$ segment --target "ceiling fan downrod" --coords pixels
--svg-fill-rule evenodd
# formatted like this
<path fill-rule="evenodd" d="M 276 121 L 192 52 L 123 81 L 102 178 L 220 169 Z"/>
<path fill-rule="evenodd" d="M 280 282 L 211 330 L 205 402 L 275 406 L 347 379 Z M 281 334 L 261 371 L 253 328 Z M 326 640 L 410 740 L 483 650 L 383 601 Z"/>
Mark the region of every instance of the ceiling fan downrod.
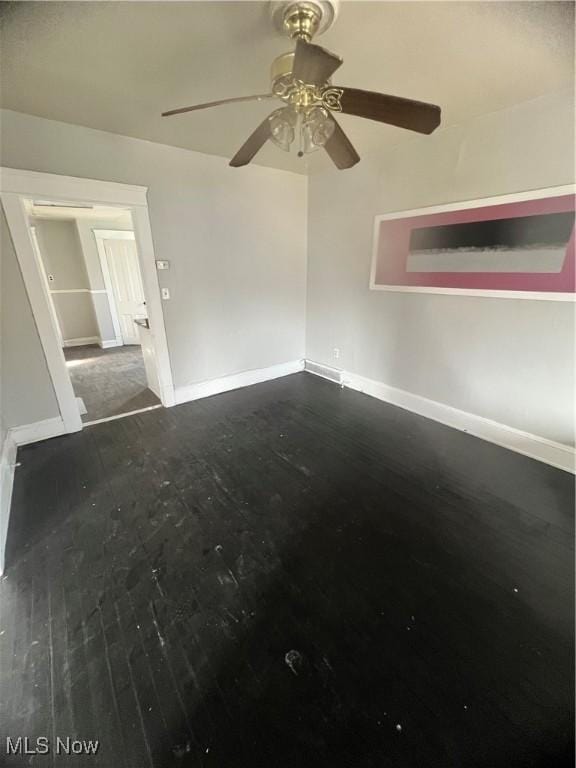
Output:
<path fill-rule="evenodd" d="M 300 39 L 308 43 L 316 36 L 320 36 L 332 26 L 338 14 L 340 0 L 270 0 L 270 15 L 275 28 L 281 33 L 289 37 L 295 41 Z"/>
<path fill-rule="evenodd" d="M 283 16 L 283 29 L 288 36 L 294 40 L 301 39 L 309 43 L 318 30 L 322 19 L 322 11 L 320 7 L 313 3 L 309 2 L 296 2 L 285 9 Z"/>

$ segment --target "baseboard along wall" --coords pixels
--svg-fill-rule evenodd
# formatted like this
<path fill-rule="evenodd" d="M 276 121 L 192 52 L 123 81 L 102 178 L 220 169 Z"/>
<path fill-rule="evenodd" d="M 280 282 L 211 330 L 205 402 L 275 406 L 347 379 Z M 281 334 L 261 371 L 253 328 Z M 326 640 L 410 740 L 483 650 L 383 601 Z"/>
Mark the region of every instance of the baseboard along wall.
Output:
<path fill-rule="evenodd" d="M 304 370 L 304 360 L 300 359 L 263 368 L 250 370 L 215 379 L 195 383 L 181 387 L 176 387 L 175 392 L 176 405 L 202 398 L 207 397 L 247 386 L 278 378 Z"/>
<path fill-rule="evenodd" d="M 8 436 L 12 438 L 16 445 L 20 446 L 39 441 L 66 434 L 66 430 L 64 420 L 59 416 L 29 424 L 11 428 L 8 432 Z"/>
<path fill-rule="evenodd" d="M 308 372 L 339 383 L 344 386 L 379 399 L 383 401 L 467 433 L 479 438 L 568 472 L 576 473 L 576 450 L 570 446 L 555 442 L 453 407 L 385 384 L 379 381 L 311 361 L 306 360 L 305 368 Z"/>
<path fill-rule="evenodd" d="M 55 417 L 34 423 L 8 429 L 0 455 L 0 576 L 4 571 L 5 551 L 15 469 L 17 465 L 16 460 L 18 447 L 31 443 L 65 434 L 66 430 L 62 417 Z"/>
<path fill-rule="evenodd" d="M 109 340 L 98 340 L 99 346 L 103 349 L 111 348 L 120 346 L 124 346 L 122 340 L 114 339 Z"/>
<path fill-rule="evenodd" d="M 0 576 L 4 572 L 5 551 L 11 502 L 17 453 L 17 445 L 9 431 L 5 438 L 0 454 Z"/>
<path fill-rule="evenodd" d="M 103 349 L 121 346 L 123 345 L 122 340 L 115 339 L 103 340 L 97 336 L 92 337 L 82 337 L 71 339 L 63 340 L 63 346 L 67 348 L 72 347 L 97 344 Z"/>
<path fill-rule="evenodd" d="M 100 344 L 100 338 L 96 336 L 91 337 L 82 337 L 70 339 L 63 340 L 62 344 L 65 347 L 72 347 L 96 344 Z"/>

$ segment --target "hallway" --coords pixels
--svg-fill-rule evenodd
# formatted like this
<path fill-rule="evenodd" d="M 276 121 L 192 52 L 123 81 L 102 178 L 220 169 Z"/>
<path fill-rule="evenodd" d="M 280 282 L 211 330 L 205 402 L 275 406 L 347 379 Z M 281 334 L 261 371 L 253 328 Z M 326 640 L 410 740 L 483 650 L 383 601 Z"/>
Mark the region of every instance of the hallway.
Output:
<path fill-rule="evenodd" d="M 134 345 L 103 349 L 94 345 L 64 348 L 67 366 L 76 396 L 82 399 L 87 412 L 81 416 L 84 423 L 161 404 L 158 397 L 148 388 L 141 348 Z"/>

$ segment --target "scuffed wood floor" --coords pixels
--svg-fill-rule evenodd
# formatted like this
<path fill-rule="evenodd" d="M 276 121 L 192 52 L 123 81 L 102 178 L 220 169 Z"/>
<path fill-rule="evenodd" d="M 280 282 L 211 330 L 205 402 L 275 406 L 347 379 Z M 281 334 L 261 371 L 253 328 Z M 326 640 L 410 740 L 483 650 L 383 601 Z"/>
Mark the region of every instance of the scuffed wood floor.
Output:
<path fill-rule="evenodd" d="M 557 767 L 573 765 L 573 479 L 570 475 L 304 373 L 167 410 L 153 411 L 20 449 L 8 543 L 8 566 L 0 591 L 1 696 L 0 764 L 41 766 L 273 768 L 442 768 Z M 99 739 L 96 756 L 3 756 L 4 736 Z"/>

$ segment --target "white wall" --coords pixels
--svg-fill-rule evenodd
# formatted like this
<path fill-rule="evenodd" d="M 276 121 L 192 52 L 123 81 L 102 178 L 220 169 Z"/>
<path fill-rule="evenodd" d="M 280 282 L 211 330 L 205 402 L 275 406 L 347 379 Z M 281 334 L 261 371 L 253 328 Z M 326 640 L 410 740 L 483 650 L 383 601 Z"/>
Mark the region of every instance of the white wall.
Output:
<path fill-rule="evenodd" d="M 53 280 L 50 284 L 50 290 L 88 289 L 89 285 L 85 266 L 73 220 L 48 220 L 31 218 L 30 223 L 35 227 L 41 251 L 42 260 L 47 274 L 52 275 Z"/>
<path fill-rule="evenodd" d="M 156 258 L 171 260 L 171 270 L 158 273 L 161 284 L 169 288 L 172 298 L 163 304 L 174 383 L 178 387 L 255 368 L 267 367 L 304 357 L 306 253 L 306 177 L 257 166 L 231 170 L 224 159 L 3 110 L 1 160 L 3 166 L 149 186 L 148 199 Z M 27 413 L 45 419 L 58 413 L 50 405 L 45 381 L 34 380 L 24 370 L 8 372 L 10 390 L 29 400 Z M 6 334 L 5 342 L 12 354 L 37 361 L 39 351 L 20 331 Z M 11 273 L 2 290 L 9 295 L 14 277 Z"/>
<path fill-rule="evenodd" d="M 365 376 L 448 405 L 567 445 L 573 441 L 574 373 L 574 308 L 567 303 L 368 291 L 373 222 L 376 214 L 571 183 L 574 179 L 574 117 L 571 93 L 554 94 L 438 131 L 430 137 L 417 137 L 378 157 L 363 157 L 360 164 L 347 172 L 329 171 L 310 178 L 307 307 L 307 358 Z M 333 348 L 340 348 L 340 359 L 334 359 Z"/>
<path fill-rule="evenodd" d="M 41 258 L 47 277 L 51 275 L 52 279 L 48 283 L 64 343 L 90 338 L 99 338 L 99 332 L 90 291 L 90 285 L 76 225 L 73 220 L 47 220 L 31 218 L 30 223 L 35 227 Z"/>
<path fill-rule="evenodd" d="M 365 157 L 356 168 L 343 172 L 327 171 L 309 180 L 307 309 L 305 314 L 306 178 L 257 166 L 230 170 L 223 159 L 4 111 L 1 161 L 6 166 L 147 185 L 156 257 L 171 260 L 171 271 L 159 273 L 160 283 L 170 288 L 173 299 L 164 304 L 169 346 L 176 386 L 303 357 L 304 320 L 307 312 L 307 357 L 556 441 L 570 443 L 573 438 L 573 308 L 565 303 L 375 292 L 368 291 L 373 217 L 380 213 L 565 184 L 573 181 L 573 111 L 569 93 L 552 95 L 411 140 L 378 157 Z M 4 313 L 15 333 L 4 331 L 5 355 L 18 362 L 6 378 L 4 401 L 15 398 L 17 418 L 32 421 L 58 413 L 25 295 L 16 302 L 16 292 L 23 289 L 12 260 L 2 291 L 12 304 Z M 333 358 L 334 346 L 342 351 L 338 361 Z M 37 369 L 35 377 L 26 373 L 30 364 Z"/>

